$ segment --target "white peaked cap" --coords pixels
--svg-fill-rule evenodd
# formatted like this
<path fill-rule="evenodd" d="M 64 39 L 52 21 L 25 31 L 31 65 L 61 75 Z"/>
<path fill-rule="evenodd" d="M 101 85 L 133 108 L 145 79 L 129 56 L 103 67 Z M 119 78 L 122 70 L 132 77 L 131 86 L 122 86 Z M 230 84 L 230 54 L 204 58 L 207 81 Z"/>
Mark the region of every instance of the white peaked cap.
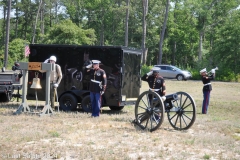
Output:
<path fill-rule="evenodd" d="M 204 69 L 200 70 L 200 73 L 208 72 L 207 71 L 205 67 Z"/>
<path fill-rule="evenodd" d="M 98 60 L 97 60 L 92 60 L 93 65 L 94 64 L 98 64 L 102 62 Z"/>
<path fill-rule="evenodd" d="M 150 70 L 155 71 L 157 71 L 162 70 L 158 67 L 154 67 Z"/>
<path fill-rule="evenodd" d="M 53 60 L 55 63 L 56 61 L 57 60 L 55 56 L 51 56 L 49 59 L 49 60 Z"/>

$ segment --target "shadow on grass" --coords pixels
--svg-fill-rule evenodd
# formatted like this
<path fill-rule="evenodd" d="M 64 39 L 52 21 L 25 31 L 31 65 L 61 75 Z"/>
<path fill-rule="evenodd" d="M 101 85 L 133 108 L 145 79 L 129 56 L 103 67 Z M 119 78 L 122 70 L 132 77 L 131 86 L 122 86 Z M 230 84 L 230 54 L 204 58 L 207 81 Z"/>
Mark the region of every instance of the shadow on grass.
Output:
<path fill-rule="evenodd" d="M 131 124 L 135 129 L 137 131 L 146 132 L 150 132 L 151 134 L 150 130 L 146 129 L 142 129 L 136 122 L 137 121 L 133 120 L 129 122 L 131 123 Z"/>
<path fill-rule="evenodd" d="M 14 112 L 16 112 L 18 108 L 22 105 L 22 103 L 12 102 L 8 102 L 4 103 L 0 103 L 0 115 L 14 115 Z M 33 104 L 28 104 L 29 108 L 30 108 L 30 112 L 26 112 L 26 114 L 37 114 L 41 112 L 45 106 L 41 105 L 38 106 Z M 105 115 L 123 115 L 129 112 L 123 110 L 119 111 L 103 109 L 102 110 L 100 114 Z M 85 112 L 80 108 L 74 109 L 76 110 L 69 111 L 65 111 L 60 108 L 59 109 L 59 113 L 64 112 L 62 113 L 69 114 L 87 114 L 91 115 L 91 112 Z M 58 113 L 58 109 L 59 108 L 55 107 L 55 113 Z M 21 112 L 21 114 L 24 113 L 25 115 L 25 112 Z"/>
<path fill-rule="evenodd" d="M 1 103 L 0 106 L 0 115 L 7 116 L 14 116 L 19 115 L 19 114 L 15 114 L 18 109 L 21 105 L 21 103 L 17 104 L 3 103 Z M 42 111 L 43 107 L 40 107 L 36 108 L 36 106 L 29 106 L 30 110 L 30 112 L 21 112 L 20 114 L 30 114 L 35 115 L 33 114 L 38 114 Z"/>

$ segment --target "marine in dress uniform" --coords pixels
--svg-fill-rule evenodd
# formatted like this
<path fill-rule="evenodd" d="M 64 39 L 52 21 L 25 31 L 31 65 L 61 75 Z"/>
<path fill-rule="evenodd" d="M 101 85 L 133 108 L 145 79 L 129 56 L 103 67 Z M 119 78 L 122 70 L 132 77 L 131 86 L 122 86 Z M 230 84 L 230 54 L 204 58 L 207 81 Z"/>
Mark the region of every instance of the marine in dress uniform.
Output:
<path fill-rule="evenodd" d="M 200 75 L 202 76 L 203 89 L 202 88 L 203 96 L 202 110 L 202 114 L 207 114 L 209 105 L 210 97 L 210 93 L 212 89 L 211 80 L 214 80 L 215 76 L 215 70 L 212 70 L 212 74 L 213 75 L 209 76 L 207 74 L 206 68 L 205 68 L 200 71 Z"/>
<path fill-rule="evenodd" d="M 166 89 L 165 82 L 162 76 L 161 77 L 159 73 L 160 69 L 161 68 L 155 67 L 153 67 L 150 72 L 146 73 L 148 74 L 143 75 L 141 79 L 144 81 L 147 81 L 149 86 L 151 90 L 153 90 L 158 93 L 161 97 L 166 95 Z"/>
<path fill-rule="evenodd" d="M 99 69 L 99 65 L 100 61 L 98 60 L 92 60 L 92 64 L 91 64 L 87 66 L 86 67 L 90 73 L 90 89 L 89 87 L 90 92 L 90 96 L 92 108 L 92 117 L 98 117 L 100 114 L 101 102 L 101 98 L 102 94 L 104 94 L 106 88 L 107 82 L 106 74 L 104 70 L 100 68 Z"/>
<path fill-rule="evenodd" d="M 141 77 L 141 80 L 148 82 L 149 88 L 149 90 L 151 90 L 159 94 L 163 101 L 165 101 L 166 97 L 165 98 L 166 90 L 165 82 L 163 78 L 159 73 L 160 69 L 161 68 L 155 67 L 153 67 L 150 72 L 147 73 Z M 157 115 L 153 115 L 156 117 L 152 120 L 155 120 L 157 123 L 160 118 L 161 117 Z M 147 95 L 149 96 L 149 100 L 151 101 L 153 97 L 151 96 L 153 95 Z M 142 118 L 140 123 L 144 121 L 145 119 L 144 117 Z"/>

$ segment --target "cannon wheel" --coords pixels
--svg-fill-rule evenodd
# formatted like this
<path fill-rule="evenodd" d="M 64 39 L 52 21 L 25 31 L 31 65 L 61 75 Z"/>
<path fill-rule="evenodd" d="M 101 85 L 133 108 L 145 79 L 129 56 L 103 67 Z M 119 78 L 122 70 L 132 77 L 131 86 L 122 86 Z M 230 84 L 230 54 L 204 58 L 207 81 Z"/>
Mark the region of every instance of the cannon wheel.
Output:
<path fill-rule="evenodd" d="M 168 119 L 172 127 L 177 130 L 186 130 L 190 128 L 194 123 L 196 118 L 196 107 L 194 99 L 188 94 L 184 92 L 179 92 L 175 93 L 178 95 L 178 100 L 173 100 L 172 102 L 173 108 L 170 110 L 165 111 L 167 112 Z"/>
<path fill-rule="evenodd" d="M 163 123 L 165 110 L 163 106 L 163 102 L 161 98 L 157 93 L 150 91 L 146 91 L 141 94 L 140 95 L 137 100 L 135 106 L 135 123 L 143 129 L 147 129 L 152 132 L 153 131 L 160 127 L 162 123 Z"/>

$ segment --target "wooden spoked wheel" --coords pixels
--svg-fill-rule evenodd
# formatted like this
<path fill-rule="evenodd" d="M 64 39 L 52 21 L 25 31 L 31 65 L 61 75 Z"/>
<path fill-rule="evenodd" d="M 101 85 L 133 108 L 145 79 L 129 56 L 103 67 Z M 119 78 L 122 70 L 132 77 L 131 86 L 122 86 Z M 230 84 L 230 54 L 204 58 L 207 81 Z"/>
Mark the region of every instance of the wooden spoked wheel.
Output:
<path fill-rule="evenodd" d="M 178 92 L 176 93 L 178 97 L 177 100 L 172 100 L 172 102 L 171 102 L 173 107 L 169 110 L 166 110 L 169 122 L 174 129 L 179 130 L 186 130 L 190 128 L 194 123 L 196 118 L 196 107 L 194 99 L 188 94 L 184 92 Z"/>
<path fill-rule="evenodd" d="M 164 118 L 165 109 L 164 108 L 163 102 L 160 96 L 155 92 L 150 91 L 146 91 L 141 94 L 140 95 L 137 100 L 135 106 L 135 120 L 137 125 L 141 127 L 140 128 L 144 129 L 148 129 L 149 131 L 153 131 L 160 127 L 163 122 Z"/>

